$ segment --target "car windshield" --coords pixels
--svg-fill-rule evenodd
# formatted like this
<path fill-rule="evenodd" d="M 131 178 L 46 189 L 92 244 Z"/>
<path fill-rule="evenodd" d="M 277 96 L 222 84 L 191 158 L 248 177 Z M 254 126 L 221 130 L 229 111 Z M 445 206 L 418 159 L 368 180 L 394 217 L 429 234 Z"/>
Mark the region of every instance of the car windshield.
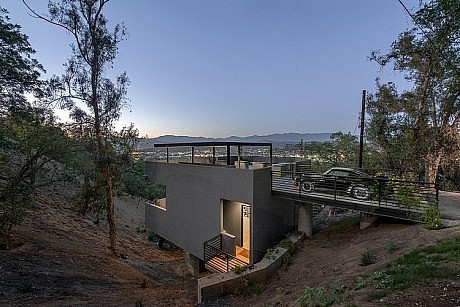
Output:
<path fill-rule="evenodd" d="M 360 171 L 352 169 L 330 169 L 323 174 L 329 176 L 346 177 L 370 177 L 370 175 Z"/>

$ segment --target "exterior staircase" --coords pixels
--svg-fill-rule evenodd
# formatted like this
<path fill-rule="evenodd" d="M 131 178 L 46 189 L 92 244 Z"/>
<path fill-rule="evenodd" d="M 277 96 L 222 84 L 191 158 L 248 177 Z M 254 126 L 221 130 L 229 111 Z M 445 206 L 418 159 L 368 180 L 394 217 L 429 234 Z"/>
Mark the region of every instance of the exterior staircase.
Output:
<path fill-rule="evenodd" d="M 222 235 L 220 234 L 204 243 L 204 260 L 205 268 L 213 272 L 219 273 L 223 272 L 227 272 L 233 269 L 238 266 L 245 266 L 249 264 L 227 253 L 222 250 Z"/>

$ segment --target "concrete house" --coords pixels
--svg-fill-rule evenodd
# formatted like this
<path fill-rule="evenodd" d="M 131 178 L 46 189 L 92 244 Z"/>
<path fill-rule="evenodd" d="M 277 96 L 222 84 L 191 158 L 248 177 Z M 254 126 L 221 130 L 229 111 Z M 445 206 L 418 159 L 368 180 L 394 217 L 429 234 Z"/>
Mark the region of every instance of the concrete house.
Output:
<path fill-rule="evenodd" d="M 298 211 L 291 200 L 273 197 L 271 192 L 272 168 L 272 145 L 268 143 L 209 142 L 196 143 L 162 144 L 155 147 L 166 147 L 167 155 L 165 161 L 146 160 L 146 174 L 149 181 L 166 186 L 166 198 L 152 203 L 147 203 L 145 207 L 145 220 L 147 229 L 185 250 L 195 262 L 210 266 L 219 271 L 225 271 L 237 265 L 254 264 L 263 258 L 267 250 L 282 239 L 288 233 L 295 229 Z M 242 161 L 240 154 L 243 146 L 261 147 L 270 148 L 270 161 L 263 163 Z M 176 147 L 190 147 L 192 153 L 189 162 L 174 162 L 169 159 L 169 149 Z M 193 154 L 197 147 L 212 148 L 213 155 L 201 160 Z M 216 156 L 216 148 L 228 150 L 222 164 Z M 232 147 L 238 148 L 238 158 L 232 157 L 230 152 Z"/>

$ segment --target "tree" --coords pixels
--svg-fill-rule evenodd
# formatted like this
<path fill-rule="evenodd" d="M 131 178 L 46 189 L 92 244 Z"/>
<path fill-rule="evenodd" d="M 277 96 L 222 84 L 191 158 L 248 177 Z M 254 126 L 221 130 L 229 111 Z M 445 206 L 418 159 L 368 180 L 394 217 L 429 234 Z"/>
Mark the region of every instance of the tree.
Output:
<path fill-rule="evenodd" d="M 413 16 L 417 27 L 403 32 L 393 44 L 389 53 L 382 55 L 377 52 L 371 53 L 371 59 L 379 63 L 382 67 L 392 63 L 394 70 L 403 74 L 406 80 L 412 84 L 412 89 L 399 94 L 394 83 L 381 84 L 377 79 L 377 92 L 368 97 L 368 112 L 370 117 L 367 127 L 369 139 L 387 155 L 387 162 L 390 167 L 400 167 L 409 168 L 415 171 L 424 170 L 426 179 L 431 182 L 435 182 L 439 166 L 441 161 L 450 159 L 459 153 L 460 98 L 460 2 L 455 0 L 434 0 L 421 6 Z"/>
<path fill-rule="evenodd" d="M 145 163 L 142 159 L 134 163 L 122 176 L 122 183 L 124 191 L 133 197 L 137 197 L 139 201 L 143 200 L 153 201 L 157 199 L 165 198 L 165 186 L 158 184 L 153 184 L 147 181 L 145 177 Z"/>
<path fill-rule="evenodd" d="M 336 162 L 341 163 L 347 164 L 351 166 L 356 166 L 358 161 L 359 147 L 359 143 L 356 136 L 352 135 L 349 133 L 345 134 L 342 132 L 336 132 L 331 134 L 330 138 L 332 143 L 335 160 Z"/>
<path fill-rule="evenodd" d="M 118 43 L 125 38 L 125 27 L 117 24 L 110 33 L 108 26 L 108 22 L 102 13 L 109 0 L 66 0 L 54 2 L 50 1 L 48 6 L 49 12 L 48 16 L 43 16 L 34 12 L 27 3 L 23 1 L 34 16 L 64 29 L 70 34 L 74 42 L 71 46 L 72 54 L 66 65 L 66 72 L 60 80 L 65 91 L 58 98 L 59 103 L 70 110 L 72 119 L 77 123 L 81 134 L 90 142 L 86 145 L 92 152 L 97 172 L 97 181 L 101 183 L 105 191 L 105 200 L 109 232 L 110 248 L 114 254 L 118 255 L 113 195 L 114 191 L 114 176 L 116 161 L 113 154 L 119 150 L 114 142 L 115 141 L 113 123 L 120 118 L 122 108 L 126 103 L 127 86 L 129 81 L 125 72 L 117 77 L 115 82 L 104 76 L 116 57 Z"/>
<path fill-rule="evenodd" d="M 35 50 L 30 46 L 27 36 L 20 32 L 20 26 L 16 24 L 11 24 L 6 10 L 0 7 L 0 103 L 0 115 L 5 116 L 10 107 L 23 107 L 29 105 L 24 96 L 24 92 L 41 92 L 41 82 L 39 79 L 41 72 L 45 72 L 43 68 L 33 56 Z"/>
<path fill-rule="evenodd" d="M 0 235 L 5 235 L 9 246 L 12 228 L 22 222 L 26 212 L 33 202 L 33 197 L 37 188 L 61 180 L 65 173 L 58 162 L 65 156 L 67 145 L 67 139 L 61 128 L 55 123 L 53 115 L 49 109 L 26 99 L 25 93 L 33 93 L 43 98 L 45 94 L 44 87 L 45 83 L 39 80 L 40 74 L 45 69 L 32 57 L 35 52 L 28 42 L 28 37 L 20 32 L 20 26 L 8 22 L 7 11 L 0 8 L 0 155 Z"/>
<path fill-rule="evenodd" d="M 357 165 L 357 160 L 359 148 L 359 143 L 356 136 L 352 135 L 349 133 L 344 133 L 339 131 L 331 134 L 330 141 L 320 142 L 309 142 L 304 145 L 304 153 L 306 157 L 314 157 L 330 165 L 342 165 L 353 166 Z"/>
<path fill-rule="evenodd" d="M 67 180 L 67 174 L 62 163 L 69 152 L 68 139 L 62 129 L 55 124 L 53 116 L 41 108 L 30 107 L 25 109 L 15 109 L 6 116 L 0 117 L 0 143 L 2 143 L 0 173 L 0 233 L 6 235 L 8 243 L 13 226 L 19 225 L 22 221 L 26 212 L 31 206 L 33 202 L 33 197 L 37 189 L 59 181 Z"/>

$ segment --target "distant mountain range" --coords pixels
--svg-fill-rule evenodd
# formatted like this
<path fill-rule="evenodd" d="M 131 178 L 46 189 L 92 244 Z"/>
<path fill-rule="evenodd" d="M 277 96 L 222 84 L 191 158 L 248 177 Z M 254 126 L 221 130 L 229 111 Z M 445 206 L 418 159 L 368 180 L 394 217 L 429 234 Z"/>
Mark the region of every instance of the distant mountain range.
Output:
<path fill-rule="evenodd" d="M 279 134 L 262 135 L 264 136 L 254 135 L 245 137 L 233 136 L 222 138 L 214 138 L 200 137 L 186 136 L 166 135 L 154 138 L 142 138 L 139 140 L 138 147 L 142 149 L 152 148 L 155 144 L 195 142 L 211 142 L 215 141 L 224 142 L 267 142 L 272 143 L 274 147 L 281 147 L 287 144 L 296 144 L 302 141 L 305 142 L 317 141 L 322 142 L 329 140 L 331 133 L 277 133 Z"/>

